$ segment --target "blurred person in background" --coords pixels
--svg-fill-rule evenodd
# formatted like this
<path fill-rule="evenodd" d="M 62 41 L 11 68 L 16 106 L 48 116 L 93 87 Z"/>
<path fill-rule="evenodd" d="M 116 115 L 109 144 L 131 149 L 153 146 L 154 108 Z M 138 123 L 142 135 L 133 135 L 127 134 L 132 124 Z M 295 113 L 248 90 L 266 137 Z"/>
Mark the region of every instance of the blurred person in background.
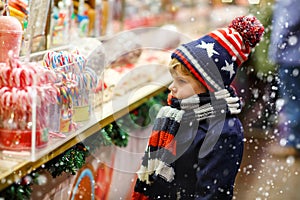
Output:
<path fill-rule="evenodd" d="M 269 52 L 269 58 L 278 66 L 279 84 L 279 98 L 276 105 L 280 105 L 279 116 L 277 127 L 279 135 L 279 145 L 275 145 L 270 148 L 271 154 L 280 156 L 299 155 L 300 145 L 300 80 L 299 76 L 300 64 L 300 16 L 299 12 L 300 2 L 299 0 L 277 0 L 274 5 L 271 38 Z"/>

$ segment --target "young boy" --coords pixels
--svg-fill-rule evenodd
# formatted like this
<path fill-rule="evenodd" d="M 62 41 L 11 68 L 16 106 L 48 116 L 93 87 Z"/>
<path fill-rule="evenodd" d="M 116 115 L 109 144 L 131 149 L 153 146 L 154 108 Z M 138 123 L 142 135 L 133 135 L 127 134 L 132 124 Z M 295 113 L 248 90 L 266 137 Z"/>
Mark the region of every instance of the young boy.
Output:
<path fill-rule="evenodd" d="M 240 113 L 240 102 L 234 91 L 230 85 L 235 76 L 238 67 L 247 59 L 252 48 L 260 41 L 264 28 L 255 17 L 243 16 L 234 19 L 229 27 L 213 31 L 197 40 L 179 46 L 171 55 L 170 72 L 173 78 L 173 82 L 169 87 L 170 93 L 167 106 L 162 107 L 157 116 L 138 175 L 132 199 L 184 199 L 218 199 L 223 200 L 232 199 L 234 182 L 242 159 L 243 149 L 243 128 L 236 114 Z"/>

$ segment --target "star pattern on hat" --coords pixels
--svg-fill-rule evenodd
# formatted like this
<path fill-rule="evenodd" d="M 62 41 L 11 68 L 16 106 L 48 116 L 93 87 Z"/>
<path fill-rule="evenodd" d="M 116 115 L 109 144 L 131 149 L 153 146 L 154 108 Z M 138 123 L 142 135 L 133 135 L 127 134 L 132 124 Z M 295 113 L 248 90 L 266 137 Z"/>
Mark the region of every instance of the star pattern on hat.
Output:
<path fill-rule="evenodd" d="M 203 41 L 200 42 L 202 43 L 195 46 L 197 48 L 201 48 L 206 50 L 208 56 L 211 57 L 215 54 L 219 55 L 219 54 L 218 52 L 214 50 L 214 43 L 207 43 Z"/>
<path fill-rule="evenodd" d="M 225 62 L 226 65 L 221 68 L 221 70 L 228 71 L 230 74 L 230 80 L 235 73 L 234 68 L 232 67 L 234 67 L 233 63 L 229 64 L 226 59 Z"/>

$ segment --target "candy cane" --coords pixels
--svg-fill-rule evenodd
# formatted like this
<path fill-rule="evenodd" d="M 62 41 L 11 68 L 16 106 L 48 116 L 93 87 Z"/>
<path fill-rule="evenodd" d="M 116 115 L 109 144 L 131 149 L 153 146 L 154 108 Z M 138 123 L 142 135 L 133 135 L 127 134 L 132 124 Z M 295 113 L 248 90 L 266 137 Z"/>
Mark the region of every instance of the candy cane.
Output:
<path fill-rule="evenodd" d="M 12 95 L 11 91 L 6 91 L 1 97 L 2 105 L 3 105 L 7 107 L 12 108 Z"/>
<path fill-rule="evenodd" d="M 20 110 L 24 110 L 24 112 L 27 108 L 28 103 L 29 105 L 28 101 L 29 102 L 27 94 L 27 92 L 26 92 L 22 89 L 20 89 L 18 93 L 18 106 L 19 104 L 21 108 L 20 109 Z"/>
<path fill-rule="evenodd" d="M 50 66 L 51 61 L 53 52 L 51 51 L 49 51 L 45 53 L 44 56 L 43 61 L 43 65 L 44 63 L 47 68 L 51 67 Z"/>
<path fill-rule="evenodd" d="M 72 107 L 73 101 L 73 100 L 71 92 L 71 88 L 75 87 L 71 84 L 67 84 L 67 92 L 68 102 L 67 102 L 70 108 L 71 105 Z"/>
<path fill-rule="evenodd" d="M 18 96 L 18 88 L 14 87 L 12 88 L 12 92 L 13 96 L 12 94 L 12 100 L 13 104 L 17 104 L 18 102 L 19 97 Z"/>
<path fill-rule="evenodd" d="M 78 68 L 78 72 L 83 72 L 85 67 L 86 61 L 86 59 L 81 55 L 77 55 L 75 61 L 76 65 L 77 63 Z"/>
<path fill-rule="evenodd" d="M 21 77 L 20 79 L 21 70 L 23 69 L 19 68 L 14 68 L 12 71 L 12 75 L 13 83 L 16 87 L 20 87 L 21 83 L 20 83 L 21 81 Z"/>
<path fill-rule="evenodd" d="M 56 78 L 55 77 L 55 73 L 53 71 L 45 69 L 45 70 L 42 71 L 41 76 L 39 76 L 39 84 L 55 83 L 54 82 Z"/>
<path fill-rule="evenodd" d="M 58 104 L 62 104 L 61 94 L 60 90 L 60 86 L 57 85 L 55 86 L 54 87 L 56 91 L 55 92 L 56 96 L 56 100 Z"/>
<path fill-rule="evenodd" d="M 4 85 L 11 85 L 11 80 L 12 82 L 11 76 L 11 72 L 12 72 L 11 68 L 7 66 L 8 67 L 2 68 L 1 69 L 1 76 L 3 84 Z"/>
<path fill-rule="evenodd" d="M 80 73 L 79 75 L 74 73 L 73 72 L 71 80 L 75 81 L 77 85 L 78 88 L 81 88 L 82 86 L 82 82 Z"/>
<path fill-rule="evenodd" d="M 5 108 L 6 107 L 4 103 L 5 99 L 4 101 L 5 97 L 4 99 L 4 94 L 10 91 L 11 90 L 7 87 L 2 87 L 0 90 L 1 101 L 0 101 L 2 106 L 1 107 Z"/>
<path fill-rule="evenodd" d="M 61 80 L 62 82 L 66 82 L 68 79 L 67 74 L 64 72 L 62 72 L 58 75 L 60 75 L 62 79 Z"/>
<path fill-rule="evenodd" d="M 59 56 L 55 53 L 53 53 L 51 61 L 51 66 L 50 64 L 51 68 L 51 69 L 55 69 L 59 67 L 58 66 L 59 62 L 57 57 Z"/>
<path fill-rule="evenodd" d="M 52 104 L 56 103 L 57 100 L 56 99 L 57 92 L 53 86 L 50 86 L 45 90 L 46 94 L 47 102 Z"/>
<path fill-rule="evenodd" d="M 67 104 L 69 102 L 68 99 L 68 88 L 64 85 L 60 87 L 60 90 L 62 98 L 62 102 L 63 104 Z"/>
<path fill-rule="evenodd" d="M 87 66 L 86 70 L 89 74 L 91 76 L 92 84 L 92 88 L 95 88 L 98 83 L 98 79 L 97 75 L 95 71 L 88 67 Z"/>

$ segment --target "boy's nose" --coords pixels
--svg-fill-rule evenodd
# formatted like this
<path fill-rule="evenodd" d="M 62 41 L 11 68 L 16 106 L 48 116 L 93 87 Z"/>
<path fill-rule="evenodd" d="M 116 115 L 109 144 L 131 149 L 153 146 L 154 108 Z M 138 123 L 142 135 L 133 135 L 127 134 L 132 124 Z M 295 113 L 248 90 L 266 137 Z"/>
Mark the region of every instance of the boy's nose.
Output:
<path fill-rule="evenodd" d="M 172 91 L 174 87 L 173 81 L 168 87 L 168 89 Z"/>

